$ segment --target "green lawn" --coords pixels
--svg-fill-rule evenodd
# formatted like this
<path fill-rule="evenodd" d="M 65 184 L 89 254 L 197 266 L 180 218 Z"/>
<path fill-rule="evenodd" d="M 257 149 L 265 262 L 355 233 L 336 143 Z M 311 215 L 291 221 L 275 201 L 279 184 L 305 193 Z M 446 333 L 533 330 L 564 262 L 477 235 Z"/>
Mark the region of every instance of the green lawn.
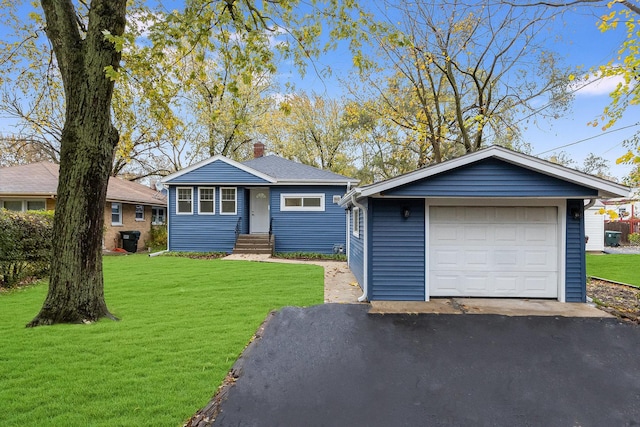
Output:
<path fill-rule="evenodd" d="M 320 266 L 177 258 L 134 255 L 104 258 L 105 292 L 108 307 L 121 321 L 104 320 L 91 325 L 61 325 L 28 329 L 23 326 L 38 312 L 46 294 L 46 285 L 40 285 L 0 295 L 0 426 L 178 426 L 208 402 L 228 371 L 269 311 L 289 305 L 307 306 L 323 303 L 323 270 Z"/>
<path fill-rule="evenodd" d="M 620 254 L 607 254 L 603 255 L 587 254 L 586 259 L 587 271 L 587 275 L 638 286 L 640 286 L 640 255 L 632 254 L 618 255 Z"/>

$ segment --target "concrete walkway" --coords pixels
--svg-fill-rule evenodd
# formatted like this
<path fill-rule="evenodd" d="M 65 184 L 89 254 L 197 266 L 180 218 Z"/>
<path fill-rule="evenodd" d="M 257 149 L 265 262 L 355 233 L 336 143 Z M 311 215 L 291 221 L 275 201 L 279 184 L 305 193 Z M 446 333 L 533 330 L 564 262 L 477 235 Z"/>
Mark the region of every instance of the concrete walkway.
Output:
<path fill-rule="evenodd" d="M 418 301 L 373 301 L 368 314 L 490 314 L 510 316 L 549 316 L 599 318 L 615 317 L 590 304 L 572 303 L 561 303 L 554 300 L 490 298 L 435 298 L 428 302 Z M 333 261 L 309 261 L 274 258 L 267 254 L 236 254 L 227 256 L 223 260 L 238 260 L 264 262 L 311 264 L 322 266 L 324 270 L 324 303 L 359 304 L 358 298 L 363 294 L 355 278 L 345 262 Z"/>

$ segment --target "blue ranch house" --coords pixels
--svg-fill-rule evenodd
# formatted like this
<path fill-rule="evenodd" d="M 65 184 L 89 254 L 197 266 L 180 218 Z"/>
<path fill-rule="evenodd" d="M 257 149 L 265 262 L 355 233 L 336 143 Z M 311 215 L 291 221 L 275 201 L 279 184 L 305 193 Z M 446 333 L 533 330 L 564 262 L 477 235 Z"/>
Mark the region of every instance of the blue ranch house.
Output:
<path fill-rule="evenodd" d="M 357 180 L 272 155 L 264 156 L 264 145 L 257 142 L 254 146 L 254 159 L 240 163 L 221 155 L 214 156 L 166 177 L 161 181 L 168 189 L 168 249 L 172 251 L 219 252 L 308 252 L 328 254 L 344 252 L 346 245 L 346 218 L 344 208 L 339 205 L 341 198 Z"/>

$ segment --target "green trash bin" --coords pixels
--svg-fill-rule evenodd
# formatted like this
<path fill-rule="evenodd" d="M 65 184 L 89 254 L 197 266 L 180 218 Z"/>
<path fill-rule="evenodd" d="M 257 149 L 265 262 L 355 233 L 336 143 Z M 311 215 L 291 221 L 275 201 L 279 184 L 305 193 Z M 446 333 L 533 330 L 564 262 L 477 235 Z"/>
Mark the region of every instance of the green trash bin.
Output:
<path fill-rule="evenodd" d="M 616 247 L 620 246 L 621 235 L 622 233 L 618 231 L 605 231 L 605 246 Z"/>
<path fill-rule="evenodd" d="M 140 237 L 140 231 L 132 230 L 128 231 L 122 231 L 120 232 L 123 244 L 123 248 L 128 252 L 132 253 L 136 253 L 137 249 L 138 241 Z"/>

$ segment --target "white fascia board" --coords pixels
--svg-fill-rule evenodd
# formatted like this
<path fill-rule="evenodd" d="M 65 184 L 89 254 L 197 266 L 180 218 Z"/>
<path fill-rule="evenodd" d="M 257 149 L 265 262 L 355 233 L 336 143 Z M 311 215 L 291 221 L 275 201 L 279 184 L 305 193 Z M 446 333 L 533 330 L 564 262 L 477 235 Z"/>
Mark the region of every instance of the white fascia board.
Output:
<path fill-rule="evenodd" d="M 185 174 L 217 161 L 221 161 L 227 164 L 271 183 L 277 182 L 276 179 L 268 175 L 258 171 L 243 164 L 228 158 L 222 155 L 217 155 L 204 160 L 167 176 L 160 180 L 164 184 L 170 184 L 170 181 Z"/>
<path fill-rule="evenodd" d="M 593 176 L 544 160 L 496 146 L 491 147 L 438 164 L 414 171 L 401 176 L 362 188 L 361 196 L 368 196 L 383 192 L 412 182 L 465 166 L 472 163 L 493 157 L 541 173 L 598 190 L 598 197 L 612 197 L 609 195 L 626 195 L 629 191 L 628 187 L 597 177 Z"/>

